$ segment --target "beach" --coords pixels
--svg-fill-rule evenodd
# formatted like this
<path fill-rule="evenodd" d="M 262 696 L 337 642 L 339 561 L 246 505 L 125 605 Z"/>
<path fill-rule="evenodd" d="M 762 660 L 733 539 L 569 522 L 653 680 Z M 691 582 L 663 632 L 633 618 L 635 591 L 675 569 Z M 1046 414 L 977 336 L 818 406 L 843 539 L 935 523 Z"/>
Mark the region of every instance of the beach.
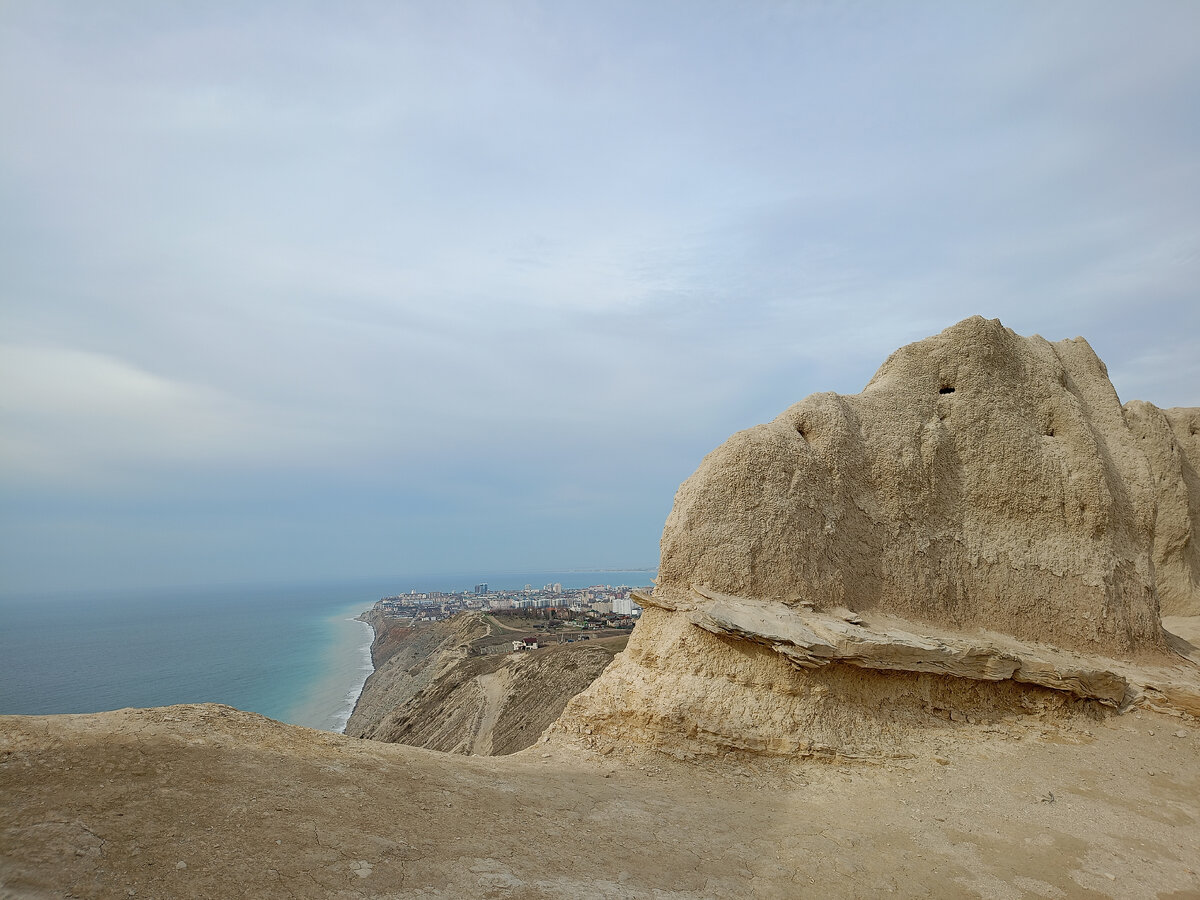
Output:
<path fill-rule="evenodd" d="M 293 724 L 342 733 L 359 697 L 367 679 L 373 671 L 371 652 L 374 631 L 370 624 L 357 617 L 365 610 L 355 603 L 329 617 L 328 623 L 331 639 L 321 664 L 321 675 L 302 700 L 286 714 L 284 721 Z"/>

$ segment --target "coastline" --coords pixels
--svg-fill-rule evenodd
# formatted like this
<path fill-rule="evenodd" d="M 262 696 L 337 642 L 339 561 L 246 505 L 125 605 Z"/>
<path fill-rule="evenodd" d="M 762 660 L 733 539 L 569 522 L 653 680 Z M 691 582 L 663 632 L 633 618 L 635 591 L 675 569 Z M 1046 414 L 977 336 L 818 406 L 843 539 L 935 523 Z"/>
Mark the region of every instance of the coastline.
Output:
<path fill-rule="evenodd" d="M 355 620 L 367 626 L 371 633 L 371 640 L 364 650 L 366 658 L 365 674 L 354 695 L 354 699 L 338 729 L 338 733 L 345 734 L 350 721 L 353 720 L 359 709 L 359 705 L 367 685 L 378 670 L 384 660 L 380 658 L 380 650 L 381 642 L 387 632 L 387 626 L 378 602 L 356 615 Z"/>
<path fill-rule="evenodd" d="M 558 582 L 573 587 L 615 578 L 614 574 L 535 572 L 501 576 L 490 573 L 396 577 L 372 581 L 161 587 L 132 590 L 107 589 L 41 594 L 10 594 L 0 597 L 0 713 L 15 715 L 86 714 L 125 708 L 149 708 L 200 702 L 222 703 L 283 722 L 343 734 L 373 671 L 393 650 L 373 601 L 411 585 L 443 592 L 492 579 L 507 585 Z"/>
<path fill-rule="evenodd" d="M 373 669 L 370 649 L 374 634 L 369 627 L 364 633 L 359 615 L 363 609 L 363 600 L 349 604 L 343 604 L 322 617 L 319 634 L 324 645 L 313 657 L 312 664 L 316 673 L 306 684 L 296 685 L 298 692 L 296 701 L 279 719 L 288 723 L 336 734 L 343 733 L 358 698 Z"/>
<path fill-rule="evenodd" d="M 20 715 L 84 714 L 124 708 L 148 708 L 199 702 L 222 703 L 284 722 L 332 732 L 340 726 L 365 679 L 371 634 L 351 619 L 372 604 L 371 597 L 389 589 L 387 584 L 283 584 L 278 585 L 160 588 L 125 592 L 100 590 L 75 594 L 10 597 L 0 600 L 0 713 Z"/>
<path fill-rule="evenodd" d="M 333 732 L 344 735 L 348 723 L 356 708 L 367 681 L 375 671 L 374 656 L 374 646 L 377 633 L 373 623 L 366 618 L 368 610 L 348 619 L 365 625 L 369 633 L 366 643 L 360 647 L 361 661 L 361 677 L 347 693 L 346 702 L 335 718 Z"/>

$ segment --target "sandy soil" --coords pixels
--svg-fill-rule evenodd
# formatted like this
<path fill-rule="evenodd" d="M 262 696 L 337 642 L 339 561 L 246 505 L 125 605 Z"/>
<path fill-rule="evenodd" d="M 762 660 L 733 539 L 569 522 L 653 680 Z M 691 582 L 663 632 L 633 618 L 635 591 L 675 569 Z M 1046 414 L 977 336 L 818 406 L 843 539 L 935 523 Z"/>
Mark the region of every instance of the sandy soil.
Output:
<path fill-rule="evenodd" d="M 656 756 L 595 756 L 551 742 L 502 758 L 453 756 L 290 727 L 225 707 L 203 705 L 80 716 L 0 718 L 0 897 L 560 898 L 855 897 L 1039 897 L 1200 898 L 1200 732 L 1193 721 L 1145 712 L 1067 726 L 1035 721 L 1001 728 L 965 726 L 922 758 L 880 764 L 727 760 L 687 765 Z"/>

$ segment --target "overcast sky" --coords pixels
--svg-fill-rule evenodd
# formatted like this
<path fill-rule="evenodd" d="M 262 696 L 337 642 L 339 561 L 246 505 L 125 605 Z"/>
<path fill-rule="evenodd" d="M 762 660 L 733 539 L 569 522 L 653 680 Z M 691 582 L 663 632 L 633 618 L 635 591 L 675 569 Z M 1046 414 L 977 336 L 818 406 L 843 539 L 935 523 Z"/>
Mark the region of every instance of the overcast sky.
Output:
<path fill-rule="evenodd" d="M 1200 3 L 700 2 L 5 2 L 0 20 L 0 591 L 656 564 L 658 537 L 677 486 L 720 441 L 817 390 L 858 392 L 890 351 L 978 313 L 1052 340 L 1083 334 L 1107 363 L 1121 398 L 1200 406 Z"/>

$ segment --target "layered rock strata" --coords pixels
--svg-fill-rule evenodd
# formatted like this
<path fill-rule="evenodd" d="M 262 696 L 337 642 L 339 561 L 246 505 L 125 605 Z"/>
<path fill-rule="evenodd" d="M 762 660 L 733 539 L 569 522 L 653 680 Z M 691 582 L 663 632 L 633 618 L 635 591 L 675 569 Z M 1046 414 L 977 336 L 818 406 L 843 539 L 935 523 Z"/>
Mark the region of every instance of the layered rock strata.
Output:
<path fill-rule="evenodd" d="M 1197 668 L 1173 650 L 1160 624 L 1160 593 L 1173 611 L 1197 609 L 1195 410 L 1159 410 L 1147 404 L 1122 407 L 1102 362 L 1082 338 L 1051 343 L 976 317 L 893 353 L 860 395 L 813 394 L 771 422 L 736 434 L 709 455 L 679 490 L 662 536 L 659 580 L 626 653 L 587 691 L 570 704 L 554 730 L 579 735 L 594 745 L 657 745 L 684 754 L 725 751 L 887 753 L 902 747 L 914 732 L 949 721 L 990 720 L 1035 712 L 1092 713 L 1154 696 L 1196 701 Z"/>

